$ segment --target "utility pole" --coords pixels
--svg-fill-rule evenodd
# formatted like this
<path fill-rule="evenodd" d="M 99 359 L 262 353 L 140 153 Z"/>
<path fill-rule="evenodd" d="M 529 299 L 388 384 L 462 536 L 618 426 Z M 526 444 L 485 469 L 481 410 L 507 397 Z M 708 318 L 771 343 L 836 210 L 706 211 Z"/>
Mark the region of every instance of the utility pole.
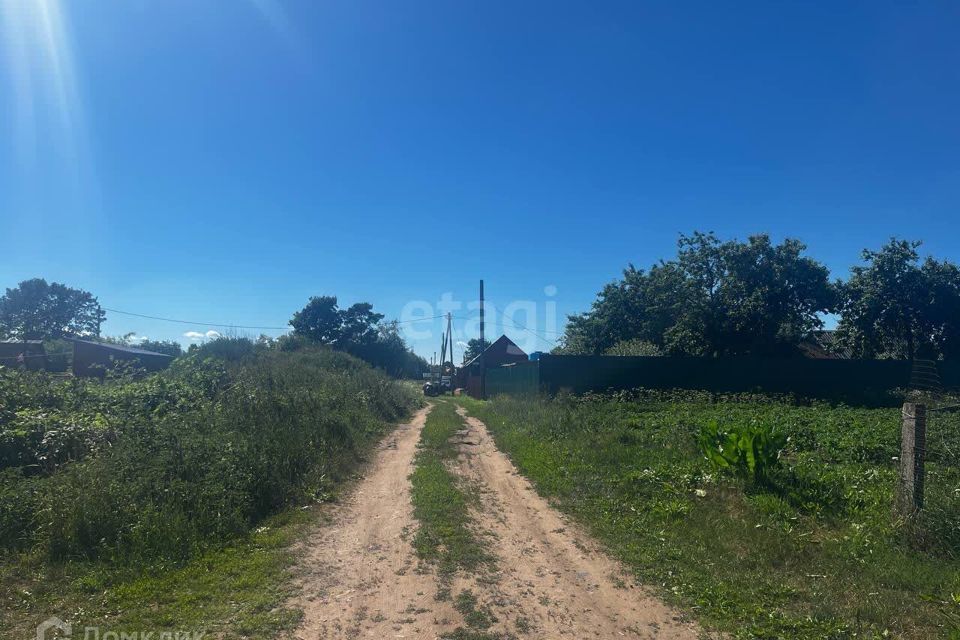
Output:
<path fill-rule="evenodd" d="M 452 329 L 452 316 L 450 312 L 448 312 L 447 317 L 448 324 L 447 325 L 447 342 L 449 346 L 449 353 L 451 365 L 453 366 L 454 360 L 453 350 Z"/>
<path fill-rule="evenodd" d="M 480 342 L 481 352 L 479 362 L 481 370 L 480 391 L 480 399 L 486 399 L 485 384 L 485 375 L 486 375 L 484 359 L 485 345 L 485 312 L 484 289 L 484 282 L 481 278 L 480 283 Z"/>
<path fill-rule="evenodd" d="M 485 329 L 485 319 L 484 296 L 484 282 L 481 278 L 480 283 L 480 340 L 482 345 L 484 341 Z"/>
<path fill-rule="evenodd" d="M 437 379 L 438 383 L 442 383 L 442 375 L 447 345 L 447 334 L 444 330 L 442 341 L 440 354 L 440 358 L 438 364 L 438 377 Z"/>

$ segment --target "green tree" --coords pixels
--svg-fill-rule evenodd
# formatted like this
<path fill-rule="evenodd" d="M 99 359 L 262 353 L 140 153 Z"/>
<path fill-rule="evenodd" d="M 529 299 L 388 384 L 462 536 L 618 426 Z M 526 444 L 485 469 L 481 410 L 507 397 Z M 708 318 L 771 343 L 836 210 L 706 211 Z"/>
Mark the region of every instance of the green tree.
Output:
<path fill-rule="evenodd" d="M 335 296 L 316 296 L 310 298 L 307 304 L 302 310 L 295 312 L 289 323 L 295 334 L 299 335 L 324 344 L 333 344 L 340 339 L 343 319 Z"/>
<path fill-rule="evenodd" d="M 605 355 L 626 356 L 659 356 L 663 355 L 662 350 L 655 344 L 639 338 L 624 340 L 617 343 L 605 351 Z"/>
<path fill-rule="evenodd" d="M 41 277 L 20 282 L 16 288 L 7 288 L 5 294 L 0 299 L 0 335 L 7 338 L 24 339 L 53 339 L 65 337 L 95 337 L 100 335 L 100 328 L 106 317 L 97 300 L 91 293 L 55 282 L 49 283 Z"/>
<path fill-rule="evenodd" d="M 481 340 L 480 338 L 473 338 L 468 341 L 463 356 L 463 361 L 464 363 L 468 362 L 476 357 L 489 347 L 491 343 L 485 339 Z"/>
<path fill-rule="evenodd" d="M 953 357 L 960 355 L 960 270 L 955 264 L 928 258 L 921 263 L 918 249 L 922 243 L 893 238 L 877 251 L 864 250 L 862 256 L 865 264 L 853 267 L 851 277 L 842 287 L 841 319 L 837 328 L 838 339 L 858 357 L 873 358 L 930 358 Z"/>
<path fill-rule="evenodd" d="M 340 312 L 341 324 L 339 341 L 347 345 L 356 344 L 367 344 L 377 341 L 379 336 L 378 325 L 383 320 L 384 315 L 373 311 L 371 303 L 356 303 L 347 309 Z"/>
<path fill-rule="evenodd" d="M 391 376 L 407 378 L 420 378 L 422 373 L 427 370 L 428 366 L 426 360 L 412 352 L 400 334 L 399 324 L 395 321 L 380 324 L 374 339 L 369 339 L 363 342 L 348 345 L 345 350 L 369 363 L 373 366 L 382 369 Z"/>
<path fill-rule="evenodd" d="M 293 335 L 281 341 L 281 349 L 295 349 L 299 341 L 304 340 L 321 343 L 352 354 L 396 377 L 419 377 L 428 365 L 424 359 L 412 353 L 400 334 L 398 324 L 394 322 L 383 323 L 384 315 L 373 310 L 373 306 L 368 303 L 357 303 L 346 309 L 339 309 L 336 297 L 330 296 L 311 297 L 305 308 L 295 313 L 289 324 L 293 327 Z"/>
<path fill-rule="evenodd" d="M 722 242 L 713 234 L 698 233 L 680 238 L 677 263 L 691 285 L 687 290 L 691 295 L 683 302 L 680 319 L 665 342 L 668 351 L 699 352 L 709 355 L 749 353 L 771 355 L 787 353 L 813 330 L 822 328 L 821 314 L 836 309 L 836 290 L 830 283 L 828 269 L 818 262 L 802 255 L 807 247 L 796 239 L 787 239 L 775 246 L 766 234 L 751 236 L 746 242 L 732 241 Z M 700 346 L 691 350 L 690 339 L 695 340 Z"/>
<path fill-rule="evenodd" d="M 601 354 L 621 342 L 637 339 L 662 347 L 665 331 L 676 323 L 682 312 L 683 302 L 690 297 L 690 285 L 675 262 L 656 264 L 648 271 L 644 271 L 631 264 L 623 273 L 622 279 L 605 285 L 592 305 L 591 310 L 583 314 L 570 316 L 561 344 L 553 353 L 569 355 Z"/>
<path fill-rule="evenodd" d="M 792 348 L 813 330 L 822 327 L 821 314 L 834 308 L 837 297 L 826 267 L 803 254 L 806 246 L 791 238 L 775 246 L 767 235 L 753 235 L 745 242 L 719 240 L 714 234 L 697 232 L 679 239 L 676 259 L 662 262 L 645 271 L 629 266 L 622 279 L 604 286 L 588 312 L 570 317 L 558 353 L 604 353 L 622 342 L 640 340 L 668 353 L 689 355 L 762 354 L 768 355 L 790 353 Z"/>
<path fill-rule="evenodd" d="M 178 357 L 184 353 L 182 347 L 178 342 L 174 341 L 144 340 L 136 345 L 138 348 L 175 357 Z"/>

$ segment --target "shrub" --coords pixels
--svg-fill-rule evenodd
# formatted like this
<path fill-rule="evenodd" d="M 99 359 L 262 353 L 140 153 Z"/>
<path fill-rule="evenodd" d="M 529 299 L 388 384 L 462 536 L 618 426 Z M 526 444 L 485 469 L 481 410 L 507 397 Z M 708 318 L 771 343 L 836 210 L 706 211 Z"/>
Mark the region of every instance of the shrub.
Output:
<path fill-rule="evenodd" d="M 780 454 L 787 441 L 786 435 L 763 423 L 738 424 L 726 427 L 721 427 L 718 421 L 714 420 L 709 422 L 701 428 L 698 438 L 700 449 L 709 462 L 719 470 L 730 470 L 743 477 L 751 479 L 757 484 L 767 484 L 769 471 L 779 464 Z"/>
<path fill-rule="evenodd" d="M 410 411 L 418 401 L 413 389 L 391 380 L 349 355 L 320 348 L 286 352 L 259 347 L 248 341 L 225 340 L 210 348 L 204 347 L 178 359 L 169 370 L 140 380 L 92 381 L 55 381 L 31 374 L 35 387 L 0 377 L 0 407 L 15 409 L 0 414 L 4 461 L 12 467 L 0 479 L 0 547 L 34 546 L 53 559 L 99 559 L 120 562 L 179 564 L 199 550 L 246 532 L 263 518 L 287 506 L 323 499 L 389 424 Z M 26 477 L 32 466 L 39 464 L 48 476 Z"/>

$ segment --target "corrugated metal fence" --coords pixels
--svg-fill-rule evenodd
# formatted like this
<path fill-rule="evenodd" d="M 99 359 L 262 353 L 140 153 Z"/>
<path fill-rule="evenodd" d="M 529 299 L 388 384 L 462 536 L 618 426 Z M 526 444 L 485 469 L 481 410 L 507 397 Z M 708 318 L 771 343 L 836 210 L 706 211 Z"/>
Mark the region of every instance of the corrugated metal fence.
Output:
<path fill-rule="evenodd" d="M 487 370 L 487 394 L 526 394 L 541 391 L 553 394 L 565 389 L 575 393 L 636 388 L 667 389 L 699 389 L 716 392 L 741 392 L 758 391 L 795 394 L 814 397 L 851 397 L 909 387 L 913 363 L 909 361 L 877 360 L 768 359 L 748 357 L 713 358 L 580 356 L 557 356 L 544 354 L 538 362 L 529 362 Z M 960 388 L 960 363 L 937 362 L 936 366 L 943 388 Z"/>

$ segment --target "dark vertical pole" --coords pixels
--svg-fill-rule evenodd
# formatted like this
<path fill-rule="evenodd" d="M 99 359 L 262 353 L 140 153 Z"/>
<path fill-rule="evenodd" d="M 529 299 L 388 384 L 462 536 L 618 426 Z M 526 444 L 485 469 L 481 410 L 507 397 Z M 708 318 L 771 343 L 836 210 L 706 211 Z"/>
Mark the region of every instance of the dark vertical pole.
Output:
<path fill-rule="evenodd" d="M 485 311 L 484 288 L 484 282 L 481 278 L 480 283 L 480 341 L 481 353 L 479 363 L 481 371 L 480 390 L 480 399 L 486 399 L 486 393 L 485 384 L 486 372 L 484 359 L 485 343 Z"/>
<path fill-rule="evenodd" d="M 485 319 L 484 296 L 484 281 L 480 279 L 480 337 L 481 345 L 483 344 L 485 335 Z"/>
<path fill-rule="evenodd" d="M 441 348 L 440 357 L 438 365 L 438 377 L 437 382 L 442 384 L 442 375 L 446 350 L 446 342 L 447 338 L 446 331 L 444 331 L 443 336 Z"/>
<path fill-rule="evenodd" d="M 449 346 L 449 353 L 451 365 L 452 367 L 454 362 L 453 353 L 452 326 L 452 316 L 448 311 L 447 318 L 448 322 L 447 327 L 447 343 Z M 453 380 L 451 371 L 451 393 Z"/>

